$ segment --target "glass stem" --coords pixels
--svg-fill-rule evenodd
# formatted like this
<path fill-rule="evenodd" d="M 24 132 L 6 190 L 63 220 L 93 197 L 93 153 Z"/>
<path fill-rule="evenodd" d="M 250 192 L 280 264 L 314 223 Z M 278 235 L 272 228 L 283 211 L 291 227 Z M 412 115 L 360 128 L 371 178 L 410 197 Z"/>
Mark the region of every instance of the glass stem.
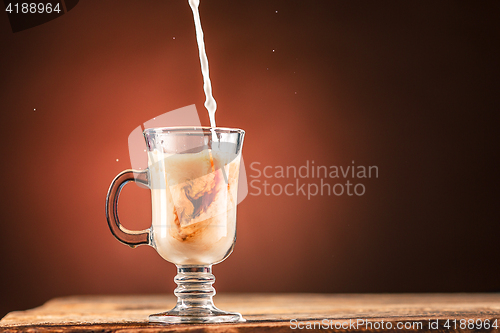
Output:
<path fill-rule="evenodd" d="M 212 273 L 212 265 L 201 266 L 189 265 L 177 265 L 178 273 L 175 277 L 175 282 L 178 286 L 174 291 L 175 296 L 177 296 L 177 303 L 173 309 L 166 312 L 155 314 L 149 316 L 149 321 L 159 323 L 214 323 L 241 322 L 245 321 L 239 313 L 222 311 L 214 306 L 213 301 L 213 297 L 216 293 L 215 288 L 212 286 L 215 281 L 215 277 Z"/>
<path fill-rule="evenodd" d="M 178 272 L 174 280 L 178 286 L 174 291 L 175 296 L 177 296 L 177 308 L 204 308 L 208 309 L 213 307 L 213 297 L 216 293 L 215 288 L 212 286 L 215 281 L 215 277 L 212 273 L 212 265 L 202 266 L 179 266 L 176 267 Z"/>

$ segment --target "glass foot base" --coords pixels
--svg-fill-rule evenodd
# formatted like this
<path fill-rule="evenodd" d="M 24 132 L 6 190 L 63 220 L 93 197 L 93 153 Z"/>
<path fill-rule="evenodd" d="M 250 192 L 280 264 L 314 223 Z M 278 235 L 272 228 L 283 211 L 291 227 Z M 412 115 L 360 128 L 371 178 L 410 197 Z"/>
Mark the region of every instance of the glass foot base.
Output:
<path fill-rule="evenodd" d="M 225 312 L 214 307 L 209 309 L 203 308 L 201 309 L 193 308 L 178 310 L 175 308 L 166 312 L 155 314 L 149 316 L 149 322 L 154 323 L 179 324 L 182 323 L 226 323 L 245 322 L 246 320 L 238 313 Z"/>
<path fill-rule="evenodd" d="M 215 282 L 215 278 L 211 270 L 211 265 L 206 266 L 178 266 L 178 273 L 174 279 L 178 286 L 174 292 L 178 299 L 175 307 L 171 310 L 166 312 L 155 314 L 149 316 L 149 322 L 154 323 L 165 323 L 169 324 L 190 323 L 232 323 L 245 321 L 239 313 L 233 313 L 220 310 L 214 306 L 212 299 L 215 294 L 215 289 L 211 286 Z"/>

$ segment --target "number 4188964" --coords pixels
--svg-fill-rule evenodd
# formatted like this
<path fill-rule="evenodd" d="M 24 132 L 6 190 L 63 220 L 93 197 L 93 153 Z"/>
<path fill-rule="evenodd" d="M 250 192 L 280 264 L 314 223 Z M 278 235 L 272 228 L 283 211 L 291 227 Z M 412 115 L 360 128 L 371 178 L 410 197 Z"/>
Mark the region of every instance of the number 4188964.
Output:
<path fill-rule="evenodd" d="M 443 326 L 448 329 L 453 329 L 455 330 L 459 328 L 462 329 L 488 329 L 493 328 L 498 329 L 499 325 L 498 324 L 498 319 L 493 320 L 485 319 L 484 320 L 480 319 L 463 319 L 459 320 L 455 319 L 452 320 L 448 319 Z"/>
<path fill-rule="evenodd" d="M 10 13 L 30 13 L 34 14 L 35 13 L 47 13 L 49 14 L 53 12 L 60 13 L 61 10 L 58 3 L 53 7 L 51 3 L 47 3 L 8 3 L 7 8 L 6 6 L 6 11 Z"/>

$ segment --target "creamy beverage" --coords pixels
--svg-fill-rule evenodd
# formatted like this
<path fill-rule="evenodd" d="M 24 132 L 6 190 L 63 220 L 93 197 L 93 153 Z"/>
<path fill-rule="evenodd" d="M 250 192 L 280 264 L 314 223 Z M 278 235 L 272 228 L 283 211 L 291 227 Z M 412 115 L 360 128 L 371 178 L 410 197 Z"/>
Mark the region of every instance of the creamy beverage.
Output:
<path fill-rule="evenodd" d="M 165 259 L 176 264 L 184 265 L 191 264 L 197 265 L 212 264 L 223 260 L 231 251 L 235 240 L 236 224 L 237 184 L 239 171 L 240 155 L 229 154 L 209 149 L 206 149 L 196 153 L 170 154 L 155 150 L 149 152 L 149 164 L 152 204 L 152 226 L 155 246 L 159 254 Z"/>
<path fill-rule="evenodd" d="M 216 149 L 206 149 L 196 152 L 169 154 L 160 146 L 148 151 L 152 204 L 152 232 L 154 245 L 162 258 L 179 265 L 203 265 L 216 263 L 224 259 L 232 250 L 235 238 L 236 223 L 237 185 L 241 155 L 228 154 Z M 213 143 L 220 142 L 220 138 L 215 135 L 215 113 L 217 105 L 213 96 L 208 64 L 199 12 L 199 0 L 188 0 L 193 13 L 202 74 L 206 99 L 204 104 L 209 114 Z M 166 141 L 163 145 L 168 146 Z"/>
<path fill-rule="evenodd" d="M 236 234 L 236 222 L 237 186 L 241 154 L 237 156 L 209 148 L 193 153 L 168 153 L 160 146 L 148 151 L 149 169 L 153 213 L 152 232 L 154 245 L 159 254 L 165 259 L 178 265 L 203 265 L 216 263 L 224 259 L 232 250 Z M 205 106 L 210 117 L 210 125 L 213 131 L 215 127 L 215 112 L 218 106 L 213 96 L 208 67 L 208 63 L 198 7 L 200 0 L 188 0 L 193 13 L 205 95 Z M 220 139 L 212 131 L 213 143 Z"/>
<path fill-rule="evenodd" d="M 224 259 L 233 248 L 236 230 L 236 199 L 240 157 L 230 160 L 230 156 L 216 150 L 206 149 L 195 153 L 167 154 L 161 148 L 148 151 L 153 215 L 152 227 L 154 244 L 158 252 L 164 259 L 179 265 L 203 265 L 216 263 Z M 203 81 L 203 86 L 206 98 L 205 106 L 209 114 L 211 127 L 216 128 L 215 118 L 216 102 L 212 95 L 212 89 L 199 12 L 199 0 L 188 0 L 193 13 Z"/>

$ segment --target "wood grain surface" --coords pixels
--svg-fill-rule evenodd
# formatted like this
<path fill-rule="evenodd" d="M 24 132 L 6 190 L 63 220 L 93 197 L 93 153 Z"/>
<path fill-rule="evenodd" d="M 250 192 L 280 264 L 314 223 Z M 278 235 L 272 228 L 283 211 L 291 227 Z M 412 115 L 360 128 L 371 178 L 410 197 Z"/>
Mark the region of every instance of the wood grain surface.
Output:
<path fill-rule="evenodd" d="M 299 326 L 308 332 L 344 332 L 369 331 L 436 332 L 452 331 L 461 332 L 473 331 L 500 332 L 494 326 L 495 320 L 500 327 L 500 294 L 221 294 L 214 298 L 216 306 L 223 310 L 241 312 L 247 321 L 245 323 L 227 324 L 165 325 L 148 323 L 148 315 L 168 310 L 175 305 L 174 295 L 100 296 L 75 296 L 54 299 L 37 308 L 25 311 L 10 312 L 0 322 L 0 331 L 5 332 L 256 332 L 279 332 L 302 331 Z M 460 320 L 466 320 L 468 326 L 464 329 L 460 325 Z M 397 331 L 398 322 L 408 325 Z M 475 322 L 473 328 L 470 319 Z M 445 328 L 447 321 L 450 326 Z M 485 328 L 486 321 L 490 324 Z"/>

